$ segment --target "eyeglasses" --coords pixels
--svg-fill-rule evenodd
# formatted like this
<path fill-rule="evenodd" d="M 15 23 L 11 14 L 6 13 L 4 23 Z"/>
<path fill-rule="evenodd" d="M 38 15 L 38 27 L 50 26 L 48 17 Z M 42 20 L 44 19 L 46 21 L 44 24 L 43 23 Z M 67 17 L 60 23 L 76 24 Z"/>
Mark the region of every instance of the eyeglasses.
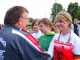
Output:
<path fill-rule="evenodd" d="M 20 16 L 26 20 L 29 20 L 29 18 L 24 18 L 26 17 Z"/>

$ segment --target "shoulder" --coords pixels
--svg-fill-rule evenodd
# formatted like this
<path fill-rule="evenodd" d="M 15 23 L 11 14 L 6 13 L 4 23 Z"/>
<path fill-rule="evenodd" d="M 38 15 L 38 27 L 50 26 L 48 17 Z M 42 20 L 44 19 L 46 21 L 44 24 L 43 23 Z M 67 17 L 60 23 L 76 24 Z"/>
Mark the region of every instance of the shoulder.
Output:
<path fill-rule="evenodd" d="M 55 34 L 54 38 L 58 38 L 60 33 L 56 34 Z"/>
<path fill-rule="evenodd" d="M 80 27 L 79 23 L 78 26 L 79 27 Z"/>
<path fill-rule="evenodd" d="M 74 25 L 75 24 L 71 24 L 72 28 Z"/>
<path fill-rule="evenodd" d="M 52 31 L 49 33 L 44 35 L 50 36 L 54 36 L 56 34 L 54 33 L 56 32 Z"/>
<path fill-rule="evenodd" d="M 74 24 L 71 24 L 72 27 Z"/>
<path fill-rule="evenodd" d="M 74 46 L 73 50 L 73 53 L 76 55 L 80 55 L 80 38 L 73 32 L 71 32 L 71 36 L 73 43 L 73 48 Z"/>
<path fill-rule="evenodd" d="M 45 35 L 42 35 L 42 37 L 41 35 L 39 39 L 43 39 L 41 38 L 45 37 Z"/>
<path fill-rule="evenodd" d="M 36 33 L 32 33 L 33 37 L 35 34 Z"/>
<path fill-rule="evenodd" d="M 80 39 L 72 30 L 71 32 L 71 37 L 73 41 L 74 39 L 74 43 L 75 42 L 79 41 L 80 43 Z"/>
<path fill-rule="evenodd" d="M 21 37 L 20 38 L 26 39 L 25 38 L 28 33 L 23 31 L 19 30 L 12 29 L 12 31 L 13 35 L 17 37 L 17 38 Z"/>
<path fill-rule="evenodd" d="M 39 29 L 38 34 L 43 35 L 43 34 Z"/>
<path fill-rule="evenodd" d="M 40 36 L 40 38 L 38 40 L 38 42 L 42 41 L 45 36 L 44 35 Z"/>
<path fill-rule="evenodd" d="M 59 36 L 60 33 L 57 34 L 56 33 L 52 40 L 54 41 L 56 39 L 57 40 Z"/>

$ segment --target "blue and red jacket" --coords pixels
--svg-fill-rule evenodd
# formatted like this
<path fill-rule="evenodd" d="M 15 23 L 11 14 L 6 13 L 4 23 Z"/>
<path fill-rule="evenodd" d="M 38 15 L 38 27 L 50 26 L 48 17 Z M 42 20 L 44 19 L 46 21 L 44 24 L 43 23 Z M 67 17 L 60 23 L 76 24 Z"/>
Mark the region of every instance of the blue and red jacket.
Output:
<path fill-rule="evenodd" d="M 51 59 L 50 55 L 49 55 L 43 51 L 35 38 L 28 33 L 21 30 L 21 29 L 14 25 L 7 24 L 5 25 L 4 26 L 1 30 L 0 33 L 0 60 L 51 60 Z"/>

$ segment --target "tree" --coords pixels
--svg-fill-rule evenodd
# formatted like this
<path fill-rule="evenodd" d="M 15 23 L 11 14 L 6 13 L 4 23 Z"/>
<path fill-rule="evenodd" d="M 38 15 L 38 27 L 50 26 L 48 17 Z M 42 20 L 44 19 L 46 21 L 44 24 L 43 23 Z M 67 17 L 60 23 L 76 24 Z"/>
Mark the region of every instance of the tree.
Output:
<path fill-rule="evenodd" d="M 80 7 L 79 5 L 78 11 L 76 17 L 80 22 Z"/>
<path fill-rule="evenodd" d="M 29 23 L 32 23 L 33 19 L 33 18 L 30 17 L 29 19 Z"/>
<path fill-rule="evenodd" d="M 70 14 L 72 16 L 72 20 L 74 20 L 75 18 L 77 18 L 78 15 L 77 15 L 78 14 L 78 7 L 79 7 L 77 2 L 73 3 L 72 2 L 68 5 L 68 9 L 67 10 Z M 76 15 L 77 15 L 77 16 Z"/>
<path fill-rule="evenodd" d="M 62 11 L 63 9 L 62 5 L 58 3 L 54 3 L 51 9 L 52 12 L 50 17 L 52 20 L 53 23 L 55 18 L 55 17 L 59 11 Z M 65 9 L 64 8 L 64 10 L 65 10 Z"/>

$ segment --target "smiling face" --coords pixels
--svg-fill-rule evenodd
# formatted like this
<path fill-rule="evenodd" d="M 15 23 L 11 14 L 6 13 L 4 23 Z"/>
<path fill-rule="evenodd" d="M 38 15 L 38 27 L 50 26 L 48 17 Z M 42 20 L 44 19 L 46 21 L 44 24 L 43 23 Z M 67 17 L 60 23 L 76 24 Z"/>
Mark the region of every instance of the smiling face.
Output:
<path fill-rule="evenodd" d="M 69 29 L 72 21 L 71 20 L 71 16 L 66 12 L 62 12 L 60 13 L 56 16 L 55 21 L 57 29 L 59 29 L 61 31 L 65 31 Z"/>
<path fill-rule="evenodd" d="M 32 28 L 35 32 L 39 31 L 39 27 L 38 22 L 35 22 Z"/>
<path fill-rule="evenodd" d="M 76 19 L 74 19 L 74 24 L 77 24 L 78 22 L 78 20 Z"/>
<path fill-rule="evenodd" d="M 49 27 L 50 29 L 49 25 L 45 25 L 45 24 L 41 22 L 39 23 L 40 31 L 45 34 L 50 30 Z"/>
<path fill-rule="evenodd" d="M 65 21 L 59 20 L 57 21 L 56 22 L 56 28 L 60 30 L 60 31 L 64 31 L 64 30 L 69 28 L 69 26 L 70 22 L 66 20 Z"/>
<path fill-rule="evenodd" d="M 42 33 L 47 34 L 51 31 L 52 25 L 52 23 L 50 19 L 46 18 L 42 18 L 39 22 L 39 26 Z"/>
<path fill-rule="evenodd" d="M 40 19 L 36 18 L 37 19 L 34 19 L 32 23 L 32 27 L 33 31 L 38 32 L 39 30 L 39 25 L 38 24 Z"/>

